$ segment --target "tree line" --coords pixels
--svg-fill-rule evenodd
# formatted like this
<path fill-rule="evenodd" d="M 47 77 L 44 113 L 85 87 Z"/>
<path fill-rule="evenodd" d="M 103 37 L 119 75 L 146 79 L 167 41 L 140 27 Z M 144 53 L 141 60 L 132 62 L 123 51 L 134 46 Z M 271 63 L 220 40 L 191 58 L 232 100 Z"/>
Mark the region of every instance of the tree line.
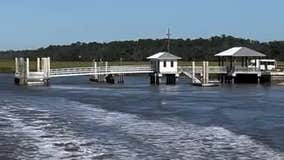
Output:
<path fill-rule="evenodd" d="M 167 51 L 167 39 L 141 39 L 134 41 L 114 41 L 107 43 L 90 42 L 90 43 L 77 42 L 69 45 L 51 45 L 45 48 L 41 48 L 34 50 L 25 50 L 15 51 L 11 50 L 7 51 L 0 51 L 0 59 L 11 59 L 15 57 L 30 57 L 32 58 L 49 56 L 52 60 L 61 61 L 90 61 L 94 59 L 100 59 L 108 61 L 117 61 L 121 58 L 126 61 L 141 61 L 146 60 L 146 57 L 161 51 Z M 170 39 L 170 52 L 183 58 L 183 60 L 216 60 L 214 55 L 229 48 L 239 46 L 247 47 L 256 50 L 265 54 L 270 58 L 273 58 L 279 60 L 284 60 L 284 41 L 261 42 L 254 40 L 239 38 L 223 35 L 221 36 L 216 36 L 206 39 L 202 38 L 196 39 Z"/>

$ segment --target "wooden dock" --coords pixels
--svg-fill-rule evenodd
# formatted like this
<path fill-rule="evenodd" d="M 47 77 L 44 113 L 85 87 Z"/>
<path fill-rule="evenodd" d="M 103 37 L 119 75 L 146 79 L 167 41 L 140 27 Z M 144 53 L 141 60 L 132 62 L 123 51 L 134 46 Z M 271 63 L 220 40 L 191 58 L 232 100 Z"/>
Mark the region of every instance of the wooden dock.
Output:
<path fill-rule="evenodd" d="M 50 58 L 47 57 L 43 58 L 37 58 L 37 71 L 33 72 L 29 71 L 29 58 L 15 58 L 16 65 L 15 78 L 15 83 L 19 85 L 38 85 L 49 84 L 49 80 L 53 78 L 60 77 L 85 76 L 95 77 L 99 80 L 99 76 L 103 76 L 102 80 L 108 75 L 114 75 L 137 74 L 148 74 L 150 75 L 155 73 L 155 70 L 149 65 L 130 65 L 110 66 L 106 65 L 108 64 L 106 61 L 104 66 L 97 66 L 97 62 L 94 62 L 94 65 L 91 67 L 84 67 L 64 68 L 50 69 Z M 203 62 L 207 64 L 207 69 L 203 68 L 206 66 L 177 66 L 177 73 L 173 74 L 182 74 L 189 78 L 191 83 L 208 83 L 209 79 L 209 74 L 227 74 L 226 67 L 212 66 L 208 66 L 208 62 Z"/>
<path fill-rule="evenodd" d="M 261 70 L 259 65 L 251 66 L 247 64 L 249 57 L 264 56 L 263 54 L 254 51 L 243 47 L 236 47 L 217 54 L 219 58 L 219 66 L 209 66 L 209 61 L 203 61 L 201 66 L 197 66 L 195 62 L 188 66 L 179 66 L 177 61 L 181 58 L 166 52 L 160 52 L 149 57 L 148 58 L 150 61 L 149 65 L 120 65 L 112 66 L 108 65 L 108 62 L 101 62 L 93 61 L 93 65 L 89 67 L 82 67 L 64 68 L 50 69 L 50 57 L 37 58 L 37 71 L 32 72 L 29 68 L 29 58 L 15 58 L 15 84 L 22 85 L 45 85 L 49 84 L 50 79 L 58 77 L 87 76 L 91 76 L 90 80 L 97 82 L 102 82 L 115 83 L 115 76 L 119 76 L 119 81 L 120 83 L 124 82 L 123 75 L 130 74 L 149 74 L 151 84 L 158 84 L 162 83 L 171 84 L 175 84 L 177 78 L 181 75 L 183 75 L 190 79 L 190 83 L 200 86 L 213 86 L 212 81 L 210 81 L 210 76 L 215 75 L 220 83 L 240 83 L 245 82 L 262 83 L 277 79 L 284 80 L 284 72 L 273 70 Z M 223 60 L 230 60 L 228 63 Z M 238 65 L 237 60 L 241 61 Z"/>

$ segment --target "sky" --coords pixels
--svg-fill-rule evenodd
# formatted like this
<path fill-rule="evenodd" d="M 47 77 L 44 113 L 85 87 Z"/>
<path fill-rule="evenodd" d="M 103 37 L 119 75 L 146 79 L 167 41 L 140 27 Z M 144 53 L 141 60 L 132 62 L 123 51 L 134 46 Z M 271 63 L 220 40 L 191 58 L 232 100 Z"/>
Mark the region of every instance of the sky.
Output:
<path fill-rule="evenodd" d="M 208 38 L 212 36 L 225 34 L 244 38 L 248 38 L 261 41 L 284 40 L 284 22 L 283 18 L 284 14 L 284 0 L 0 0 L 0 50 L 9 50 L 34 49 L 51 45 L 57 45 L 68 44 L 79 41 L 84 42 L 107 42 L 117 40 L 134 40 L 146 38 L 166 38 L 167 28 L 171 28 L 172 38 Z"/>

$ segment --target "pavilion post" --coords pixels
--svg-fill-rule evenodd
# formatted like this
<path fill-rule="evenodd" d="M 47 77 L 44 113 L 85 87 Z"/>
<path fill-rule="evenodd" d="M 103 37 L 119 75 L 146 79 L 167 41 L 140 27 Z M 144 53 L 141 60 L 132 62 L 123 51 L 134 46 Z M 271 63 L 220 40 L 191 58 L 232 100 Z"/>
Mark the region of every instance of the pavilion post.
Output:
<path fill-rule="evenodd" d="M 233 64 L 232 60 L 233 62 L 233 57 L 231 55 L 230 60 L 230 70 L 232 70 L 232 62 Z"/>

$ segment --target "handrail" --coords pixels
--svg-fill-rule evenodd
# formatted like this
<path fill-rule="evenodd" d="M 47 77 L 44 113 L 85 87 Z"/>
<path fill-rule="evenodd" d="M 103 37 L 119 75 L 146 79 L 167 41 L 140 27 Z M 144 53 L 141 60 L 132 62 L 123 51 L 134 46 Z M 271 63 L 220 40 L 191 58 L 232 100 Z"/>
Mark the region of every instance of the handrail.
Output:
<path fill-rule="evenodd" d="M 152 70 L 150 66 L 142 65 L 136 66 L 132 65 L 129 65 L 125 66 L 108 66 L 92 67 L 83 67 L 69 68 L 65 68 L 51 69 L 50 72 L 51 75 L 71 74 L 107 74 L 124 73 L 129 73 L 134 72 L 132 73 L 141 72 L 152 72 Z"/>
<path fill-rule="evenodd" d="M 239 66 L 235 66 L 233 69 L 234 72 L 260 72 L 262 71 L 258 68 L 254 68 Z"/>
<path fill-rule="evenodd" d="M 209 73 L 227 73 L 227 68 L 224 66 L 209 66 L 208 69 L 209 69 Z M 186 71 L 188 72 L 192 72 L 192 66 L 182 66 L 177 68 L 180 70 Z M 202 66 L 195 66 L 195 73 L 202 73 Z"/>

